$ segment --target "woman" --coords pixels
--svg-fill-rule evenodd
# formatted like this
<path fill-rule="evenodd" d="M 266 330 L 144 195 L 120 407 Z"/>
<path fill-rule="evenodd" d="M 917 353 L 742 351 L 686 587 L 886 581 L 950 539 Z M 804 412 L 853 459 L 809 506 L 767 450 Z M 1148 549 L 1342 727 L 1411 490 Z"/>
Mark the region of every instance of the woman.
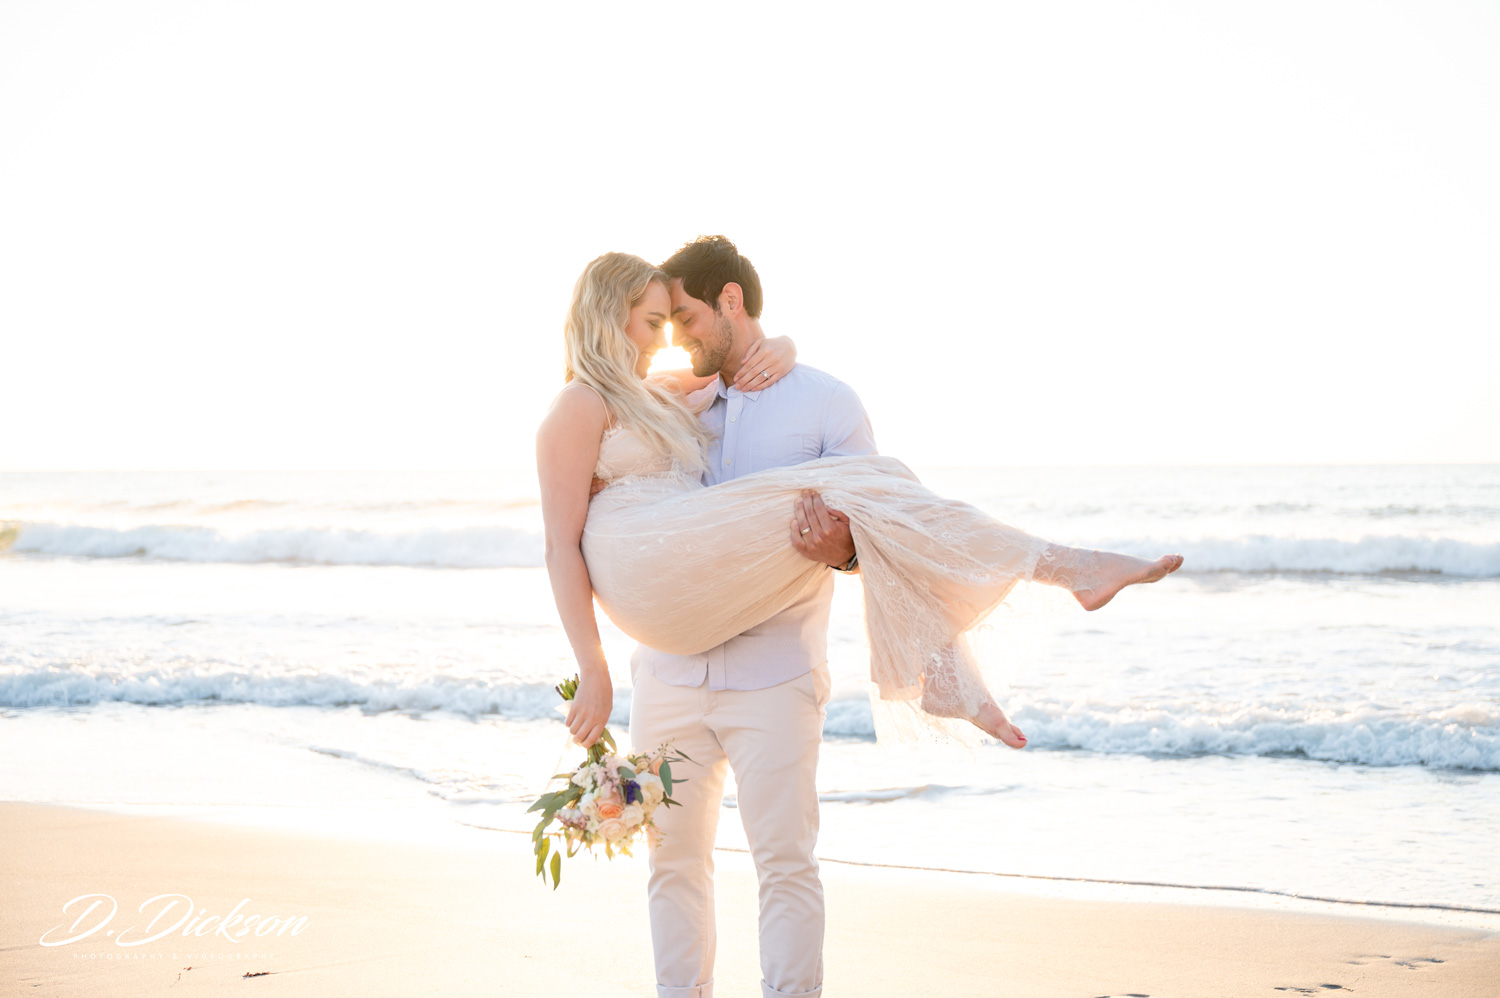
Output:
<path fill-rule="evenodd" d="M 1181 566 L 1180 555 L 1151 561 L 1051 544 L 924 488 L 900 461 L 883 456 L 827 458 L 752 474 L 706 489 L 700 480 L 708 437 L 686 396 L 714 379 L 646 376 L 671 311 L 666 275 L 638 257 L 610 252 L 590 263 L 577 283 L 565 325 L 566 386 L 538 431 L 538 464 L 546 537 L 546 560 L 558 611 L 580 667 L 580 684 L 567 720 L 578 743 L 592 746 L 610 715 L 613 693 L 593 611 L 594 598 L 620 630 L 650 646 L 675 655 L 703 652 L 781 611 L 819 581 L 825 567 L 802 557 L 787 540 L 787 505 L 804 491 L 820 491 L 828 505 L 849 515 L 863 580 L 873 679 L 881 700 L 915 707 L 914 715 L 951 734 L 947 719 L 962 719 L 1016 749 L 1027 741 L 990 696 L 965 637 L 1024 579 L 1065 587 L 1089 610 L 1101 608 L 1125 585 L 1156 581 Z M 785 339 L 757 342 L 738 376 L 767 386 L 789 371 L 794 351 Z M 591 484 L 597 477 L 608 484 L 590 500 Z"/>

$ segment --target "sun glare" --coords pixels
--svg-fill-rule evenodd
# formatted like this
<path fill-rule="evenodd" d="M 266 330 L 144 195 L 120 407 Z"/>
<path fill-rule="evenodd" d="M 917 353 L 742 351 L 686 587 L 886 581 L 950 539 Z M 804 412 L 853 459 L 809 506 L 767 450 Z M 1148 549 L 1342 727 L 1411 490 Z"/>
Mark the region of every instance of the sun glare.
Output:
<path fill-rule="evenodd" d="M 654 358 L 649 370 L 653 372 L 669 370 L 679 370 L 692 367 L 692 361 L 690 355 L 680 347 L 668 347 L 658 352 Z"/>
<path fill-rule="evenodd" d="M 649 369 L 653 372 L 687 369 L 692 366 L 691 356 L 683 349 L 679 347 L 669 346 L 657 352 Z M 670 322 L 665 327 L 668 343 L 672 338 L 672 326 Z"/>

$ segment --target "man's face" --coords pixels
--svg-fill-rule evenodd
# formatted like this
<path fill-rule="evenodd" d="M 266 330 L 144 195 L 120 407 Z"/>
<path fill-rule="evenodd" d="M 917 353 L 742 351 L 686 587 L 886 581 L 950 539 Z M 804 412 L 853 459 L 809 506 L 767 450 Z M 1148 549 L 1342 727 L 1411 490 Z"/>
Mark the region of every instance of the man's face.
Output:
<path fill-rule="evenodd" d="M 729 354 L 733 344 L 733 328 L 726 317 L 714 311 L 707 302 L 691 297 L 683 290 L 681 279 L 673 279 L 670 290 L 672 311 L 673 344 L 687 350 L 692 358 L 694 375 L 701 377 L 718 374 Z"/>

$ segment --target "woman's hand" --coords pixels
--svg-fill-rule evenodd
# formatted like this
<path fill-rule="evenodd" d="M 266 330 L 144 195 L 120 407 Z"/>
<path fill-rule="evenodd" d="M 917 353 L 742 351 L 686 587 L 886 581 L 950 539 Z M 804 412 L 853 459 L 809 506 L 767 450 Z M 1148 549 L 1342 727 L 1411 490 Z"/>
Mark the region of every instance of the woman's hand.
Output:
<path fill-rule="evenodd" d="M 742 361 L 733 386 L 742 391 L 760 391 L 784 377 L 794 367 L 797 353 L 795 345 L 791 338 L 783 336 L 772 338 L 764 338 L 752 344 Z"/>
<path fill-rule="evenodd" d="M 565 720 L 574 739 L 584 748 L 591 748 L 607 724 L 613 707 L 613 695 L 612 682 L 606 667 L 581 671 L 579 683 Z"/>

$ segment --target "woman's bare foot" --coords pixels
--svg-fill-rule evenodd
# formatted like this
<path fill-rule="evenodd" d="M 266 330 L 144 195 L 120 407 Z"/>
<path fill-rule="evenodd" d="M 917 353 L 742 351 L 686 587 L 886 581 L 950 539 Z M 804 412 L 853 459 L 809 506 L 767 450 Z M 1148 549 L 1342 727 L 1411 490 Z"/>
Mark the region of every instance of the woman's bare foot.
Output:
<path fill-rule="evenodd" d="M 1183 556 L 1175 554 L 1167 555 L 1153 562 L 1122 554 L 1104 553 L 1099 568 L 1103 580 L 1098 587 L 1073 591 L 1074 596 L 1086 611 L 1096 610 L 1107 604 L 1122 589 L 1129 585 L 1153 583 L 1180 568 L 1183 562 Z"/>
<path fill-rule="evenodd" d="M 935 702 L 933 698 L 924 695 L 921 706 L 924 711 L 935 716 L 948 717 L 962 717 L 997 739 L 1014 748 L 1024 748 L 1027 742 L 1026 736 L 1010 722 L 1001 708 L 991 700 L 984 702 L 974 716 L 968 716 L 962 707 L 955 704 Z"/>
<path fill-rule="evenodd" d="M 991 700 L 981 706 L 976 717 L 970 720 L 992 737 L 997 738 L 1005 744 L 1016 749 L 1024 748 L 1027 743 L 1027 739 L 1020 729 L 1010 722 L 1001 708 Z"/>

